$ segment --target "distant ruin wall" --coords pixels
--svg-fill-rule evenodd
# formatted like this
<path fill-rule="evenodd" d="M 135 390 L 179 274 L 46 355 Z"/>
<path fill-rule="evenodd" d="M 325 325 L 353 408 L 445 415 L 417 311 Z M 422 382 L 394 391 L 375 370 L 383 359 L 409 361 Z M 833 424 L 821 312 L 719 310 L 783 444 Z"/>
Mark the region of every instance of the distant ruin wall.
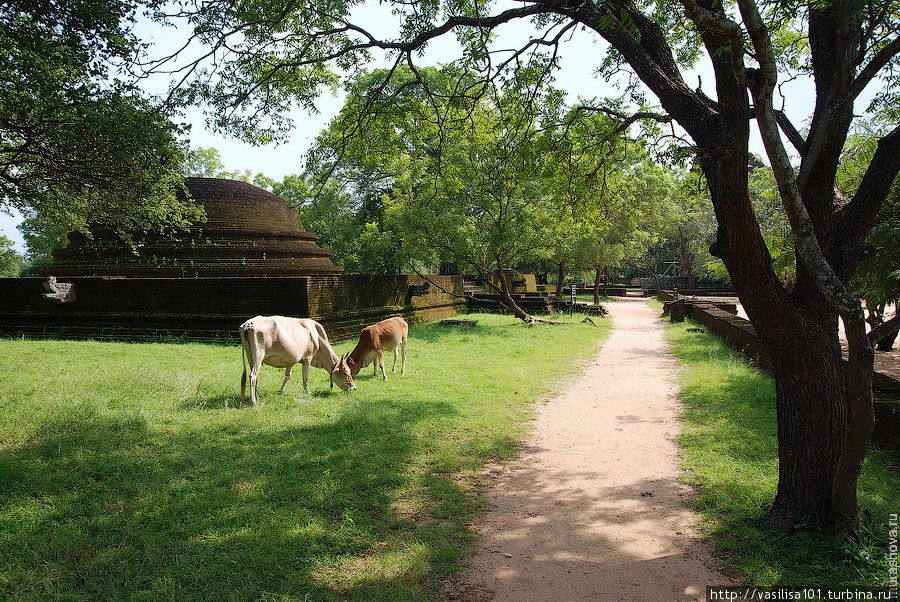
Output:
<path fill-rule="evenodd" d="M 412 321 L 433 321 L 454 315 L 464 307 L 465 299 L 450 294 L 416 276 L 341 275 L 337 276 L 313 276 L 308 278 L 309 286 L 308 316 L 322 323 L 331 338 L 339 340 L 356 336 L 362 327 L 394 315 L 401 315 Z M 463 281 L 461 276 L 431 276 L 429 280 L 456 295 L 463 295 Z"/>
<path fill-rule="evenodd" d="M 70 303 L 46 297 L 44 278 L 0 278 L 0 336 L 44 336 L 79 338 L 150 340 L 171 337 L 198 340 L 236 339 L 237 327 L 245 320 L 256 315 L 282 315 L 313 318 L 322 322 L 333 341 L 356 336 L 362 326 L 392 315 L 403 315 L 412 320 L 428 321 L 457 313 L 465 302 L 432 287 L 423 294 L 411 294 L 410 285 L 422 285 L 422 278 L 403 276 L 342 276 L 316 277 L 162 278 L 73 277 L 59 279 L 63 283 L 74 283 L 74 294 Z M 461 277 L 441 276 L 434 279 L 450 291 L 462 291 Z"/>

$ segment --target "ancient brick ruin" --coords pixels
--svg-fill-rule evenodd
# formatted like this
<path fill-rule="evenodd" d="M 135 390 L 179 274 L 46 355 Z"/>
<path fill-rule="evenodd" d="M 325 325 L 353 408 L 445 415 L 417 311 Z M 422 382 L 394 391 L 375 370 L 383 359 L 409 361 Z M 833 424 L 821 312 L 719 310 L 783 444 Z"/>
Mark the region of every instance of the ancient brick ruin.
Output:
<path fill-rule="evenodd" d="M 243 320 L 258 314 L 310 317 L 323 323 L 333 341 L 355 336 L 363 326 L 393 315 L 403 315 L 412 320 L 435 320 L 456 314 L 465 302 L 446 291 L 461 295 L 464 287 L 460 276 L 432 276 L 442 288 L 427 285 L 422 278 L 409 276 L 345 275 L 332 262 L 331 254 L 319 247 L 316 235 L 305 231 L 298 215 L 283 199 L 250 184 L 229 180 L 191 178 L 186 181 L 189 192 L 205 209 L 206 221 L 185 232 L 167 236 L 152 233 L 142 236 L 138 255 L 111 232 L 96 232 L 92 239 L 73 233 L 68 247 L 55 253 L 55 260 L 43 278 L 0 278 L 0 336 L 50 336 L 78 338 L 149 339 L 172 337 L 200 340 L 232 340 Z"/>

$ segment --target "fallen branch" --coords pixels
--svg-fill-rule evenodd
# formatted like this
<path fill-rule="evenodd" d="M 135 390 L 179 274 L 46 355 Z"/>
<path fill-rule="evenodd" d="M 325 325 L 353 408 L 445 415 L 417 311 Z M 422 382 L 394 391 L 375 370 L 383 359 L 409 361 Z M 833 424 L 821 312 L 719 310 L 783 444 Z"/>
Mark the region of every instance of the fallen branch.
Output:
<path fill-rule="evenodd" d="M 440 290 L 456 298 L 467 299 L 465 300 L 476 299 L 473 295 L 464 293 L 462 294 L 456 293 L 447 289 L 431 279 L 426 275 L 422 273 L 413 266 L 413 271 L 420 277 Z M 484 298 L 476 298 L 480 302 L 492 303 L 515 314 L 514 309 L 498 299 Z M 497 288 L 496 286 L 489 282 L 488 284 Z M 534 317 L 529 315 L 532 320 L 536 320 Z M 529 320 L 523 320 L 527 322 Z"/>

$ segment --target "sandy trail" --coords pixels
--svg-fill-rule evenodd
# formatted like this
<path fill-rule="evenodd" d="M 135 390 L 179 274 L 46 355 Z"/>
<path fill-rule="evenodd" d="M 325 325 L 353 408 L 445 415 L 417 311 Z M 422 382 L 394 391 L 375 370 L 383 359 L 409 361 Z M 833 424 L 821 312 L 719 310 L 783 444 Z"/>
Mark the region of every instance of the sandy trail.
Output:
<path fill-rule="evenodd" d="M 674 380 L 676 364 L 664 347 L 663 326 L 643 299 L 625 299 L 607 303 L 614 322 L 614 331 L 593 363 L 571 386 L 537 410 L 536 423 L 520 457 L 509 463 L 493 468 L 488 493 L 489 509 L 477 527 L 482 537 L 482 548 L 454 588 L 455 596 L 467 600 L 703 600 L 706 585 L 728 583 L 714 568 L 692 525 L 696 517 L 684 504 L 690 489 L 679 483 L 676 440 L 679 430 Z"/>

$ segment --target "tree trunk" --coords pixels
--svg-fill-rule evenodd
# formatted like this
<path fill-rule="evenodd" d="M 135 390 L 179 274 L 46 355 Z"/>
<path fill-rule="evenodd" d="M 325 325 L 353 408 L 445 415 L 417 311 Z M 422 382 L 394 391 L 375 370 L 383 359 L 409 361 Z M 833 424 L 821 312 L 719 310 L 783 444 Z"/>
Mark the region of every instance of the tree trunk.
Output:
<path fill-rule="evenodd" d="M 608 296 L 609 277 L 608 276 L 608 267 L 604 267 L 604 271 L 603 282 L 604 282 L 603 287 L 604 296 Z"/>
<path fill-rule="evenodd" d="M 531 322 L 535 319 L 519 306 L 512 297 L 509 291 L 508 280 L 507 282 L 505 271 L 501 266 L 498 272 L 500 293 L 503 304 L 518 318 L 527 322 Z"/>
<path fill-rule="evenodd" d="M 779 471 L 778 491 L 770 512 L 771 525 L 777 529 L 790 530 L 799 526 L 821 528 L 833 526 L 836 514 L 833 505 L 834 479 L 849 419 L 846 398 L 840 346 L 836 331 L 828 333 L 818 324 L 811 324 L 808 329 L 801 325 L 807 322 L 798 312 L 780 331 L 780 336 L 767 344 L 776 388 Z M 830 317 L 836 326 L 836 316 L 832 313 Z"/>
<path fill-rule="evenodd" d="M 562 290 L 564 285 L 565 273 L 566 275 L 565 266 L 566 261 L 562 261 L 558 263 L 558 271 L 556 283 L 556 288 L 554 296 L 556 302 L 560 302 L 562 299 Z"/>
<path fill-rule="evenodd" d="M 747 169 L 727 156 L 716 161 L 701 160 L 720 223 L 741 224 L 739 235 L 721 228 L 711 252 L 724 260 L 736 291 L 768 354 L 776 387 L 779 475 L 778 491 L 770 511 L 770 523 L 775 529 L 812 528 L 836 528 L 844 532 L 856 516 L 856 483 L 871 431 L 871 371 L 865 344 L 858 337 L 859 324 L 852 320 L 847 334 L 855 339 L 851 370 L 846 373 L 842 360 L 836 311 L 819 292 L 810 274 L 799 265 L 794 291 L 788 295 L 772 269 L 767 251 L 752 213 L 752 204 L 741 198 L 747 191 Z"/>
<path fill-rule="evenodd" d="M 593 295 L 594 305 L 600 305 L 600 284 L 603 272 L 600 266 L 598 264 L 595 268 L 595 275 L 593 291 Z"/>

